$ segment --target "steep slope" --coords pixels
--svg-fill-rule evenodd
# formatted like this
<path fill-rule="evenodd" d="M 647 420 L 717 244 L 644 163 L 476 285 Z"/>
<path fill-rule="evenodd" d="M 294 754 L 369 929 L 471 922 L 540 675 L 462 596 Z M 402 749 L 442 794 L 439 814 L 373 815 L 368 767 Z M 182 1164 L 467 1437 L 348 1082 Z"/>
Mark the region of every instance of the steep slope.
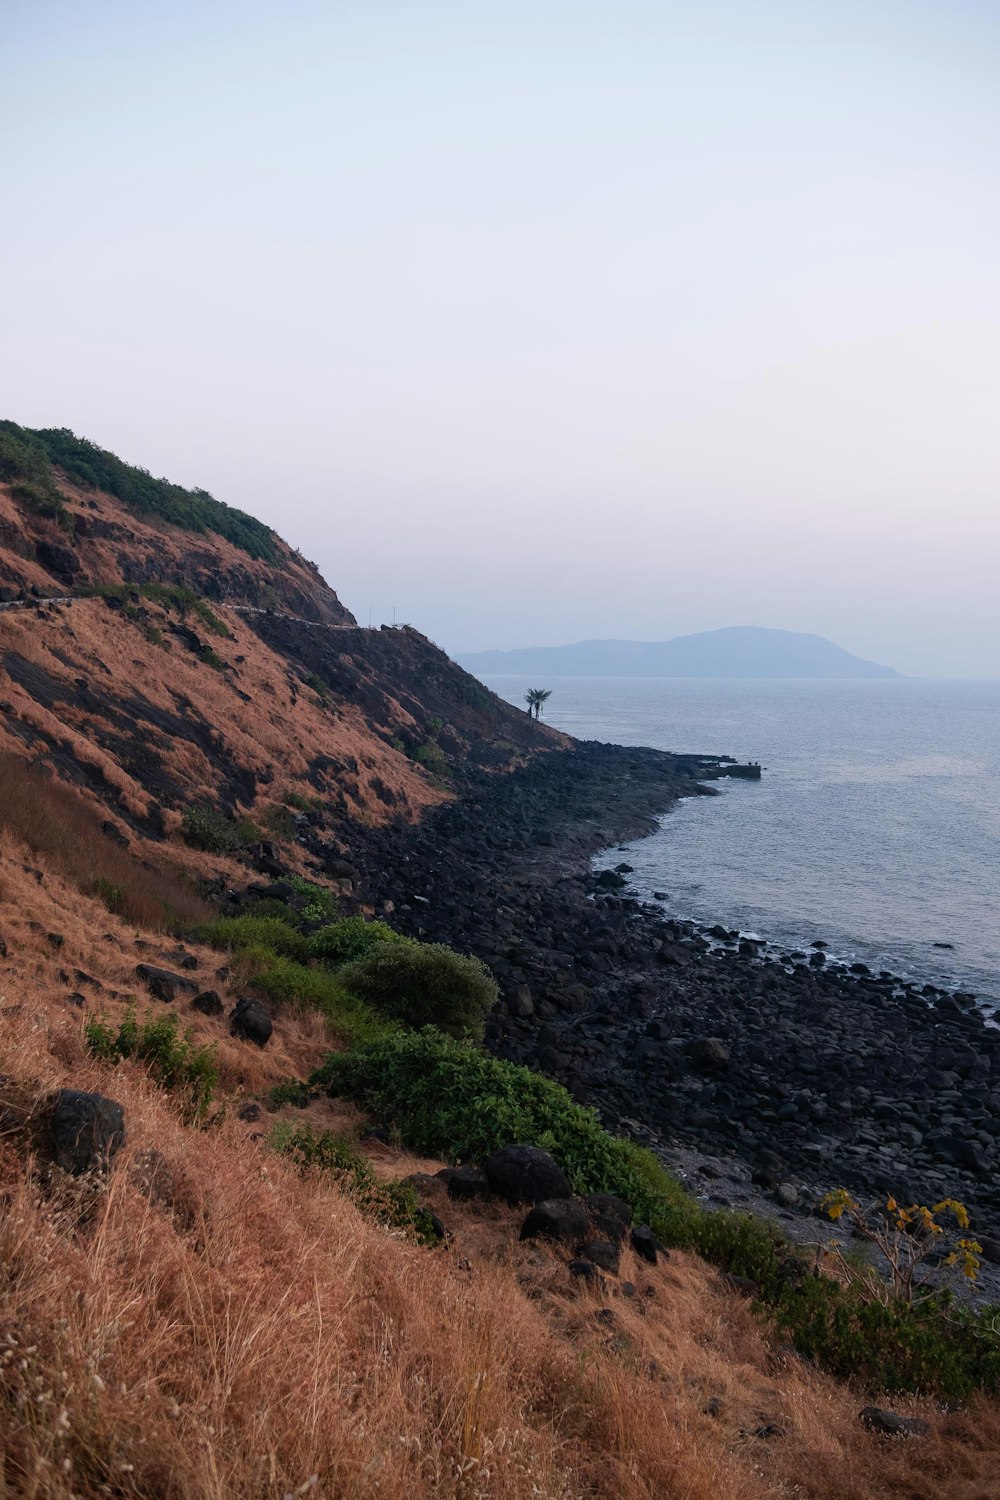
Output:
<path fill-rule="evenodd" d="M 183 585 L 207 600 L 281 609 L 323 623 L 354 625 L 354 619 L 313 566 L 256 518 L 213 499 L 203 491 L 188 491 L 165 480 L 157 480 L 63 429 L 35 431 L 0 422 L 0 600 L 66 594 L 93 585 L 121 583 Z"/>
<path fill-rule="evenodd" d="M 278 825 L 289 799 L 318 818 L 379 822 L 411 817 L 446 797 L 467 766 L 507 767 L 526 754 L 562 746 L 565 739 L 501 702 L 413 629 L 362 631 L 318 573 L 262 523 L 205 495 L 158 480 L 62 430 L 36 433 L 0 423 L 0 618 L 0 747 L 31 758 L 101 802 L 119 833 L 158 840 L 175 833 L 186 810 L 195 805 L 262 819 L 260 833 Z"/>
<path fill-rule="evenodd" d="M 319 1016 L 286 1010 L 266 1051 L 231 1038 L 227 1024 L 176 1002 L 194 1045 L 216 1049 L 220 1089 L 209 1119 L 191 1123 L 176 1092 L 158 1086 L 143 1063 L 102 1061 L 86 1046 L 81 1015 L 122 1019 L 138 962 L 178 963 L 176 943 L 125 924 L 38 863 L 20 843 L 0 833 L 0 1006 L 4 1018 L 0 1091 L 0 1242 L 4 1314 L 0 1368 L 0 1481 L 7 1494 L 45 1500 L 92 1500 L 107 1493 L 136 1500 L 218 1500 L 224 1496 L 464 1497 L 485 1500 L 769 1500 L 785 1494 L 828 1500 L 984 1500 L 995 1493 L 1000 1436 L 996 1409 L 981 1400 L 962 1411 L 911 1400 L 902 1409 L 930 1426 L 919 1440 L 880 1440 L 857 1421 L 862 1398 L 773 1340 L 733 1282 L 683 1251 L 651 1266 L 627 1249 L 615 1285 L 588 1286 L 571 1272 L 564 1249 L 517 1240 L 523 1210 L 456 1200 L 432 1187 L 450 1238 L 428 1248 L 353 1201 L 338 1173 L 299 1167 L 274 1142 L 304 1124 L 365 1150 L 380 1180 L 435 1173 L 441 1164 L 378 1142 L 356 1110 L 318 1099 L 303 1110 L 276 1101 L 269 1091 L 290 1075 L 305 1076 L 330 1046 Z M 104 1093 L 124 1106 L 126 1138 L 109 1178 L 69 1176 L 50 1162 L 40 1124 L 54 1091 L 66 1087 Z M 183 952 L 192 985 L 217 985 L 218 953 L 190 941 Z M 139 1008 L 165 1017 L 172 1009 L 147 998 Z"/>
<path fill-rule="evenodd" d="M 459 659 L 469 670 L 479 673 L 514 673 L 572 675 L 781 678 L 899 678 L 897 671 L 852 655 L 834 643 L 818 635 L 753 627 L 732 627 L 655 642 L 620 640 L 588 640 L 571 645 L 459 654 Z"/>

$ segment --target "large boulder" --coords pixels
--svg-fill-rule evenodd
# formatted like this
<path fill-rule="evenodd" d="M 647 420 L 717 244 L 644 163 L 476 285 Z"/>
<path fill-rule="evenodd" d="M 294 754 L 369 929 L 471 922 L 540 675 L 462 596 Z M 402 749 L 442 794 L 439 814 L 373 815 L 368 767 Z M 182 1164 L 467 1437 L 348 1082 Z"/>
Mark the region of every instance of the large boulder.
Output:
<path fill-rule="evenodd" d="M 191 1003 L 193 1008 L 207 1016 L 218 1016 L 224 1014 L 224 1005 L 220 994 L 214 990 L 205 990 L 196 994 Z"/>
<path fill-rule="evenodd" d="M 483 1200 L 490 1198 L 491 1193 L 489 1182 L 485 1173 L 479 1169 L 467 1166 L 451 1169 L 447 1179 L 447 1190 L 450 1198 L 465 1201 L 478 1199 Z"/>
<path fill-rule="evenodd" d="M 267 1007 L 259 1000 L 243 996 L 230 1014 L 230 1029 L 233 1036 L 252 1042 L 260 1047 L 265 1046 L 273 1033 L 273 1022 Z"/>
<path fill-rule="evenodd" d="M 539 1238 L 551 1239 L 574 1246 L 585 1238 L 589 1229 L 589 1216 L 585 1207 L 575 1199 L 567 1198 L 551 1199 L 536 1203 L 523 1222 L 520 1233 L 520 1240 Z"/>
<path fill-rule="evenodd" d="M 136 974 L 144 983 L 151 994 L 165 1003 L 172 1003 L 179 989 L 192 993 L 198 990 L 198 985 L 185 976 L 164 968 L 140 962 L 136 967 Z"/>
<path fill-rule="evenodd" d="M 689 1044 L 687 1050 L 693 1064 L 699 1070 L 705 1072 L 722 1072 L 728 1069 L 730 1064 L 730 1051 L 726 1044 L 716 1036 L 696 1040 Z"/>
<path fill-rule="evenodd" d="M 61 1089 L 55 1097 L 51 1124 L 53 1153 L 56 1164 L 69 1173 L 78 1175 L 95 1168 L 105 1169 L 125 1140 L 124 1113 L 121 1105 L 103 1095 L 71 1089 Z"/>
<path fill-rule="evenodd" d="M 591 1193 L 585 1200 L 592 1219 L 601 1232 L 604 1238 L 619 1246 L 625 1239 L 633 1217 L 631 1207 L 621 1198 L 609 1193 Z"/>
<path fill-rule="evenodd" d="M 568 1199 L 571 1195 L 571 1186 L 566 1176 L 550 1154 L 534 1146 L 519 1144 L 505 1147 L 493 1153 L 486 1161 L 483 1167 L 492 1192 L 510 1204 L 538 1202 L 545 1199 Z"/>

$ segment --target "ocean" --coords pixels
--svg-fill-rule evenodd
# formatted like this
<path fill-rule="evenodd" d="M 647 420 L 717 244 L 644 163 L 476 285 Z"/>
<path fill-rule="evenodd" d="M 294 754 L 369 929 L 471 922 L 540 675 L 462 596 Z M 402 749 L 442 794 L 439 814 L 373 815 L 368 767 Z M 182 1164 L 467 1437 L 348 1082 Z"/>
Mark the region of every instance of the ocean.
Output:
<path fill-rule="evenodd" d="M 644 900 L 665 892 L 664 908 L 672 915 L 733 927 L 789 949 L 823 938 L 832 956 L 919 980 L 973 991 L 988 1007 L 1000 1006 L 1000 681 L 808 681 L 550 677 L 538 685 L 510 675 L 484 679 L 500 696 L 520 705 L 528 685 L 552 688 L 544 718 L 577 737 L 761 761 L 761 782 L 721 781 L 719 797 L 688 797 L 664 817 L 656 834 L 601 857 L 602 865 L 631 864 L 630 886 Z"/>

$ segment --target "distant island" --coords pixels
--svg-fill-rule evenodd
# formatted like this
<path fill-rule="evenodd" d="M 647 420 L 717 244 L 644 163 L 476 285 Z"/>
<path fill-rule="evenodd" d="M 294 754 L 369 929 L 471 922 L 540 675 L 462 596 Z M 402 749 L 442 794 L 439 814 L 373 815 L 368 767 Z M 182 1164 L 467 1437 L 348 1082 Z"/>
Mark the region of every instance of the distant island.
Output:
<path fill-rule="evenodd" d="M 570 645 L 458 654 L 457 661 L 476 675 L 509 674 L 634 677 L 873 679 L 899 678 L 904 674 L 849 653 L 826 638 L 812 634 L 756 627 L 733 627 L 675 637 L 664 641 L 590 640 Z"/>

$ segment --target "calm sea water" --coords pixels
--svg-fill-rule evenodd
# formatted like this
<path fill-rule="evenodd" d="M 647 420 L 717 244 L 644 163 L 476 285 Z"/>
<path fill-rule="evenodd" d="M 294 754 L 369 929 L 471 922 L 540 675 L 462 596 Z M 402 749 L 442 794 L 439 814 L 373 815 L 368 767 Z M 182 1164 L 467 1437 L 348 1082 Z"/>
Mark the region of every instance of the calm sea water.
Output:
<path fill-rule="evenodd" d="M 918 978 L 960 986 L 1000 1006 L 1000 683 L 913 680 L 860 682 L 573 678 L 548 678 L 547 721 L 583 738 L 758 760 L 766 767 L 761 783 L 720 782 L 721 796 L 688 798 L 663 819 L 658 833 L 603 861 L 627 860 L 636 870 L 629 880 L 644 898 L 663 890 L 670 913 L 725 924 L 792 947 L 825 938 L 834 955 Z M 520 705 L 527 680 L 494 676 L 488 685 Z"/>

